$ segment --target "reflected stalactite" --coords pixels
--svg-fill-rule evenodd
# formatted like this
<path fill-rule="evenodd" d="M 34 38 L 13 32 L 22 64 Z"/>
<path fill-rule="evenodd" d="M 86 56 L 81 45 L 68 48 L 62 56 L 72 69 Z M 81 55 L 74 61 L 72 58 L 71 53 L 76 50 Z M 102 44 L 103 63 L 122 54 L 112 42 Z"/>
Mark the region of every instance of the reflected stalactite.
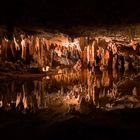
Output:
<path fill-rule="evenodd" d="M 20 112 L 24 113 L 30 112 L 34 113 L 40 110 L 55 106 L 55 104 L 62 106 L 67 109 L 71 112 L 73 109 L 78 111 L 87 113 L 91 111 L 92 109 L 96 108 L 100 108 L 110 110 L 114 109 L 119 107 L 118 102 L 125 105 L 123 106 L 128 106 L 127 102 L 136 107 L 139 102 L 138 94 L 137 90 L 139 86 L 139 83 L 137 83 L 137 86 L 131 87 L 131 91 L 124 94 L 120 92 L 120 86 L 118 90 L 118 82 L 114 79 L 111 85 L 110 76 L 108 71 L 102 71 L 102 73 L 97 73 L 96 75 L 92 75 L 92 71 L 88 69 L 78 72 L 73 70 L 67 69 L 62 69 L 60 74 L 50 77 L 50 79 L 43 78 L 42 80 L 28 81 L 24 80 L 20 82 L 12 81 L 8 84 L 9 89 L 5 87 L 3 91 L 0 98 L 1 108 L 8 111 L 8 110 L 15 109 Z M 81 79 L 81 75 L 83 75 L 82 77 Z"/>
<path fill-rule="evenodd" d="M 3 105 L 3 101 L 1 99 L 0 104 L 0 109 Z"/>
<path fill-rule="evenodd" d="M 132 96 L 137 97 L 137 88 L 135 86 L 132 91 Z"/>
<path fill-rule="evenodd" d="M 22 99 L 21 94 L 20 92 L 20 95 L 17 95 L 16 100 L 16 106 L 17 108 L 19 104 L 21 101 L 21 97 Z"/>
<path fill-rule="evenodd" d="M 27 109 L 28 107 L 27 95 L 26 94 L 24 85 L 22 86 L 23 90 L 23 97 L 22 101 L 24 106 L 24 109 Z"/>

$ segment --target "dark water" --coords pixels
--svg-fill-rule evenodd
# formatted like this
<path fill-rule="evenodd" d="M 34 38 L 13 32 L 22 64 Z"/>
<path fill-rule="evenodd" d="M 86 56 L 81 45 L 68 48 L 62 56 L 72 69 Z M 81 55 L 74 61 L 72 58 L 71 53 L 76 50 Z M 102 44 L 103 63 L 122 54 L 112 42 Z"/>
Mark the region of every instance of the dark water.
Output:
<path fill-rule="evenodd" d="M 17 77 L 13 79 L 9 78 L 1 80 L 0 87 L 0 135 L 5 138 L 12 139 L 74 139 L 92 139 L 90 138 L 99 139 L 118 139 L 122 138 L 133 139 L 139 139 L 139 128 L 140 124 L 139 119 L 140 115 L 139 111 L 140 103 L 140 96 L 139 98 L 140 90 L 140 85 L 139 81 L 140 75 L 139 73 L 119 73 L 113 74 L 106 71 L 95 71 L 94 73 L 87 69 L 76 71 L 72 69 L 59 69 L 56 74 L 46 76 L 37 80 L 26 79 Z"/>
<path fill-rule="evenodd" d="M 114 73 L 110 73 L 106 70 L 107 71 L 95 71 L 94 73 L 88 69 L 80 70 L 82 71 L 77 71 L 70 69 L 64 68 L 66 69 L 59 69 L 56 74 L 52 75 L 46 76 L 37 80 L 26 79 L 18 78 L 1 80 L 0 93 L 0 106 L 1 110 L 6 111 L 14 111 L 19 112 L 24 114 L 29 113 L 35 113 L 41 111 L 46 111 L 52 108 L 56 111 L 66 113 L 74 110 L 83 113 L 89 113 L 95 109 L 99 109 L 108 111 L 112 110 L 128 108 L 136 108 L 140 107 L 140 92 L 139 73 Z"/>

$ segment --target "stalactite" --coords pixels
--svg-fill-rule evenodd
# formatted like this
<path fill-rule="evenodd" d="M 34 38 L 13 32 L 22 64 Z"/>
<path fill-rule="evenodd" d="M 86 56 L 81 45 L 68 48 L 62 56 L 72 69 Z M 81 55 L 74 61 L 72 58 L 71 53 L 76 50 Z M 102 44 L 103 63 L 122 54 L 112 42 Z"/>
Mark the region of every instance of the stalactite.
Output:
<path fill-rule="evenodd" d="M 89 64 L 89 58 L 90 60 L 89 53 L 89 44 L 87 47 L 87 64 Z"/>

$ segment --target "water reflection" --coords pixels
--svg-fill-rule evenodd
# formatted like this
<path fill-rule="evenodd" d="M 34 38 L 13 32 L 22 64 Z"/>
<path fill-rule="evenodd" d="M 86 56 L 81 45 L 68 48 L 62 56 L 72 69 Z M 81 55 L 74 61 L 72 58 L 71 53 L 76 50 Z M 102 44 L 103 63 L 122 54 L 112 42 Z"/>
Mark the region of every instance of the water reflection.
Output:
<path fill-rule="evenodd" d="M 76 71 L 73 69 L 60 69 L 57 74 L 44 77 L 40 80 L 26 80 L 17 78 L 13 80 L 5 80 L 1 81 L 0 92 L 0 108 L 6 111 L 12 110 L 15 111 L 25 113 L 29 112 L 34 113 L 40 110 L 46 110 L 50 108 L 54 108 L 60 110 L 68 112 L 72 110 L 76 110 L 82 112 L 87 112 L 91 111 L 95 108 L 103 109 L 106 110 L 110 110 L 129 107 L 129 108 L 138 107 L 140 106 L 139 90 L 140 85 L 136 76 L 137 75 L 129 75 L 130 79 L 125 75 L 121 76 L 111 73 L 106 70 L 102 71 L 98 71 L 94 73 L 89 69 L 85 69 L 80 71 Z"/>

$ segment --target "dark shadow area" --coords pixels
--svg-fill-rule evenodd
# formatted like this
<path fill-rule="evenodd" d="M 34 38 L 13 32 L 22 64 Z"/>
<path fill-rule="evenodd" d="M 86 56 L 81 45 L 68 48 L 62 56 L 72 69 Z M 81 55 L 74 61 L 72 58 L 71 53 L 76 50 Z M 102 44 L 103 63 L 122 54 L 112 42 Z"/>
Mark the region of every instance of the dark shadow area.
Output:
<path fill-rule="evenodd" d="M 71 27 L 73 26 L 77 26 L 84 25 L 89 26 L 104 25 L 102 26 L 109 25 L 121 25 L 138 23 L 140 22 L 139 15 L 140 17 L 139 2 L 138 0 L 128 1 L 114 0 L 116 1 L 101 1 L 97 0 L 93 1 L 79 1 L 81 0 L 76 1 L 72 0 L 73 1 L 48 1 L 44 0 L 36 1 L 38 0 L 33 1 L 33 0 L 28 1 L 26 0 L 19 1 L 17 0 L 9 1 L 5 0 L 7 1 L 2 1 L 0 11 L 0 24 L 3 24 L 7 26 L 9 31 L 10 32 L 12 32 L 12 28 L 19 25 L 26 26 L 30 25 L 37 26 L 44 28 L 52 28 L 54 27 L 59 28 L 60 25 L 61 27 L 66 29 Z M 11 33 L 9 33 L 9 38 L 11 38 L 10 36 Z"/>
<path fill-rule="evenodd" d="M 100 139 L 106 140 L 107 139 L 111 140 L 112 139 L 118 140 L 116 139 L 139 139 L 140 136 L 139 131 L 140 130 L 139 125 L 140 124 L 139 119 L 140 116 L 139 109 L 134 109 L 136 110 L 120 110 L 113 112 L 108 112 L 108 113 L 96 111 L 91 114 L 87 115 L 80 115 L 80 118 L 78 118 L 79 114 L 74 117 L 70 119 L 64 120 L 60 122 L 55 123 L 48 127 L 48 120 L 42 120 L 39 117 L 40 114 L 33 115 L 35 116 L 29 115 L 23 116 L 19 114 L 15 114 L 17 115 L 11 113 L 7 114 L 0 113 L 1 115 L 1 120 L 7 120 L 4 125 L 0 125 L 0 130 L 1 137 L 7 138 L 18 139 L 45 139 L 49 140 L 56 139 Z M 9 119 L 8 115 L 12 116 Z M 17 118 L 15 121 L 15 117 Z M 13 120 L 14 117 L 14 122 Z"/>

